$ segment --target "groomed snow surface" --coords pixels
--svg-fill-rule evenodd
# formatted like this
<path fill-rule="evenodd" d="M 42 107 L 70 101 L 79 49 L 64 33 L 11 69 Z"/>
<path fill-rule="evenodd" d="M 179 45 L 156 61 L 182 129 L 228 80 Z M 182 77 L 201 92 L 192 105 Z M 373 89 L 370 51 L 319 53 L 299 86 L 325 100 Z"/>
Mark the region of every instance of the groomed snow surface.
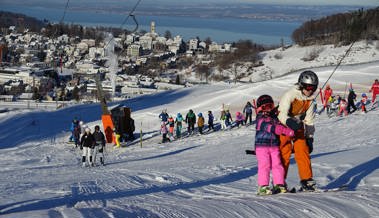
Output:
<path fill-rule="evenodd" d="M 245 149 L 252 149 L 255 135 L 255 126 L 236 128 L 226 131 L 217 131 L 202 135 L 195 135 L 160 145 L 158 114 L 165 108 L 171 116 L 179 112 L 185 115 L 189 109 L 205 114 L 210 109 L 218 119 L 222 103 L 230 108 L 233 116 L 237 110 L 241 111 L 246 102 L 263 94 L 271 94 L 277 103 L 281 95 L 296 82 L 299 71 L 282 77 L 258 83 L 243 85 L 205 85 L 130 99 L 123 102 L 132 108 L 132 116 L 136 122 L 136 136 L 142 127 L 144 138 L 142 148 L 138 141 L 121 148 L 115 148 L 109 143 L 106 148 L 106 166 L 81 167 L 81 152 L 68 143 L 70 122 L 75 117 L 80 117 L 92 128 L 100 123 L 101 110 L 99 104 L 79 105 L 51 112 L 41 111 L 19 111 L 0 114 L 0 217 L 166 217 L 352 217 L 379 217 L 379 139 L 378 128 L 379 108 L 364 114 L 357 112 L 350 116 L 328 118 L 325 113 L 316 118 L 316 132 L 312 159 L 314 178 L 320 188 L 335 188 L 347 184 L 347 190 L 338 192 L 281 194 L 270 196 L 257 196 L 257 164 L 255 156 L 245 154 Z M 375 78 L 379 78 L 379 62 L 340 67 L 329 82 L 336 93 L 344 96 L 346 84 L 352 82 L 359 97 L 362 92 L 367 92 Z M 287 182 L 292 187 L 299 184 L 296 162 L 292 160 Z M 333 68 L 312 68 L 319 76 L 321 84 L 326 81 Z"/>

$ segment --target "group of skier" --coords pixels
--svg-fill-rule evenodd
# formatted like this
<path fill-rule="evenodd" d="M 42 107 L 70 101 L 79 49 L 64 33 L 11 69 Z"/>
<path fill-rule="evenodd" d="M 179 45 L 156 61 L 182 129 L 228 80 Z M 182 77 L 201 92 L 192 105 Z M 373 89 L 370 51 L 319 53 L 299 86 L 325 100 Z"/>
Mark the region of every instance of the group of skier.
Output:
<path fill-rule="evenodd" d="M 360 100 L 357 99 L 357 95 L 351 85 L 350 87 L 347 99 L 344 98 L 339 95 L 333 95 L 333 91 L 329 84 L 327 84 L 325 90 L 321 91 L 320 94 L 323 106 L 323 107 L 318 113 L 320 114 L 326 109 L 328 116 L 336 115 L 339 116 L 346 115 L 353 113 L 359 109 L 357 108 L 361 108 L 362 113 L 367 113 L 367 105 L 372 104 L 371 109 L 378 107 L 378 103 L 376 101 L 376 97 L 379 93 L 379 83 L 377 79 L 373 83 L 369 92 L 372 92 L 372 96 L 371 101 L 368 97 L 366 93 L 362 93 Z"/>
<path fill-rule="evenodd" d="M 161 124 L 160 131 L 162 135 L 162 143 L 173 140 L 174 138 L 178 139 L 182 137 L 182 133 L 183 123 L 187 123 L 187 129 L 188 135 L 194 134 L 195 130 L 195 126 L 197 122 L 197 125 L 199 134 L 204 134 L 203 130 L 205 126 L 205 119 L 202 113 L 198 113 L 197 117 L 193 110 L 191 108 L 183 119 L 182 113 L 177 113 L 175 120 L 171 115 L 168 115 L 167 111 L 163 110 L 159 117 L 161 120 Z M 208 111 L 208 131 L 214 130 L 214 117 L 212 111 Z M 175 134 L 173 133 L 175 129 Z"/>
<path fill-rule="evenodd" d="M 196 115 L 192 109 L 189 109 L 184 119 L 181 113 L 177 113 L 175 120 L 172 115 L 168 115 L 166 108 L 159 115 L 161 122 L 160 131 L 162 135 L 162 143 L 170 141 L 176 138 L 178 139 L 182 137 L 182 133 L 183 123 L 187 124 L 187 129 L 188 135 L 193 135 L 195 131 L 195 126 L 197 123 L 197 129 L 200 134 L 204 134 L 205 124 L 205 118 L 201 112 Z M 247 102 L 243 109 L 243 114 L 239 111 L 236 112 L 234 121 L 229 109 L 222 107 L 219 118 L 220 122 L 220 130 L 226 130 L 230 129 L 234 127 L 239 127 L 243 125 L 247 126 L 253 124 L 252 115 L 255 108 L 250 102 Z M 214 123 L 216 120 L 212 111 L 207 111 L 208 131 L 215 131 Z"/>
<path fill-rule="evenodd" d="M 104 134 L 100 131 L 100 126 L 96 125 L 92 134 L 91 129 L 86 125 L 85 125 L 83 121 L 79 121 L 76 117 L 72 122 L 71 128 L 70 129 L 72 133 L 69 140 L 75 143 L 75 148 L 79 147 L 82 151 L 82 163 L 83 167 L 88 166 L 96 166 L 96 159 L 98 152 L 100 155 L 100 164 L 105 165 L 104 160 L 104 152 L 106 143 Z"/>

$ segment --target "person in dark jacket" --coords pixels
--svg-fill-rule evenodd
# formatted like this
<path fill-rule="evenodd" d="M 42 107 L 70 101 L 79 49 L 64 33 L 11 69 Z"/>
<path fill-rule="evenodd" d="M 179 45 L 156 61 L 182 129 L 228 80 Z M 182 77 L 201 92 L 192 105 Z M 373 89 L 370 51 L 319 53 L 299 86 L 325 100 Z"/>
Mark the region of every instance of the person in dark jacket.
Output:
<path fill-rule="evenodd" d="M 99 125 L 95 126 L 95 130 L 93 134 L 93 135 L 95 142 L 95 147 L 93 153 L 93 165 L 96 165 L 96 159 L 97 153 L 99 153 L 101 154 L 100 158 L 100 162 L 102 165 L 106 165 L 104 163 L 104 159 L 105 141 L 105 137 L 103 133 L 101 131 Z"/>
<path fill-rule="evenodd" d="M 351 87 L 349 90 L 348 101 L 348 103 L 347 110 L 349 114 L 355 112 L 357 109 L 355 105 L 355 102 L 354 102 L 356 98 L 356 95 L 353 89 Z M 353 111 L 350 111 L 350 107 L 354 108 L 353 109 Z"/>
<path fill-rule="evenodd" d="M 134 135 L 135 127 L 134 119 L 130 118 L 127 118 L 126 122 L 127 124 L 127 129 L 126 127 L 127 136 L 128 134 L 127 140 L 133 141 L 135 139 Z"/>
<path fill-rule="evenodd" d="M 82 163 L 83 167 L 87 166 L 86 161 L 89 163 L 89 166 L 93 166 L 92 157 L 93 150 L 95 145 L 95 140 L 92 134 L 91 133 L 90 128 L 87 127 L 81 139 L 81 144 L 80 149 L 83 150 L 82 157 Z"/>
<path fill-rule="evenodd" d="M 187 126 L 188 130 L 187 128 L 188 131 L 188 134 L 193 134 L 194 130 L 194 127 L 196 123 L 196 115 L 194 113 L 192 109 L 190 109 L 186 116 L 185 121 L 187 123 L 188 127 Z"/>
<path fill-rule="evenodd" d="M 212 113 L 212 111 L 208 111 L 208 131 L 213 130 L 214 132 L 214 117 Z"/>
<path fill-rule="evenodd" d="M 159 117 L 161 120 L 162 121 L 166 123 L 167 123 L 167 121 L 169 117 L 169 116 L 166 110 L 162 110 L 162 112 L 159 116 Z"/>
<path fill-rule="evenodd" d="M 253 107 L 251 103 L 249 102 L 248 101 L 243 110 L 243 113 L 245 113 L 245 124 L 248 125 L 247 121 L 249 118 L 249 125 L 253 124 L 252 123 L 252 117 Z"/>

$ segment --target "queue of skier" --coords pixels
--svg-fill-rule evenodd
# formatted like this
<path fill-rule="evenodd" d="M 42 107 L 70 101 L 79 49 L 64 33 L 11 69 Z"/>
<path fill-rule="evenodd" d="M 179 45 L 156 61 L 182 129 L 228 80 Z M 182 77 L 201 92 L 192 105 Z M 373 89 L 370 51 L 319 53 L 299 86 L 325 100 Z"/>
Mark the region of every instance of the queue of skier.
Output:
<path fill-rule="evenodd" d="M 323 108 L 317 113 L 320 114 L 326 109 L 326 112 L 329 117 L 336 115 L 337 116 L 342 116 L 342 115 L 346 116 L 355 112 L 360 109 L 363 114 L 368 112 L 367 106 L 371 104 L 371 109 L 378 107 L 378 103 L 375 96 L 379 94 L 379 83 L 377 78 L 372 85 L 372 87 L 367 91 L 372 92 L 372 96 L 371 101 L 365 92 L 362 93 L 359 100 L 355 91 L 350 84 L 350 86 L 348 95 L 347 99 L 346 99 L 340 95 L 334 95 L 332 90 L 329 84 L 327 84 L 325 89 L 323 92 L 319 92 L 323 95 L 320 95 L 322 100 Z"/>

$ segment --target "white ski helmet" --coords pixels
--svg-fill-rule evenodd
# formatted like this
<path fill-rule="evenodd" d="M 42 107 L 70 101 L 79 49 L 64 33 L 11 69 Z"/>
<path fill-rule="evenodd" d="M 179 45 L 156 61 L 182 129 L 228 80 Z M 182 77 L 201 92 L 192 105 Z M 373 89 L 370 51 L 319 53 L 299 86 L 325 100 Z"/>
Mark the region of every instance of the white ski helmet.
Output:
<path fill-rule="evenodd" d="M 86 129 L 85 127 L 85 132 L 90 133 L 90 131 L 91 131 L 89 127 L 87 127 Z"/>
<path fill-rule="evenodd" d="M 81 126 L 85 123 L 82 121 L 80 121 L 79 124 Z"/>
<path fill-rule="evenodd" d="M 317 87 L 319 82 L 318 77 L 313 71 L 308 70 L 301 73 L 298 79 L 298 83 L 301 87 L 305 85 L 311 85 Z"/>

